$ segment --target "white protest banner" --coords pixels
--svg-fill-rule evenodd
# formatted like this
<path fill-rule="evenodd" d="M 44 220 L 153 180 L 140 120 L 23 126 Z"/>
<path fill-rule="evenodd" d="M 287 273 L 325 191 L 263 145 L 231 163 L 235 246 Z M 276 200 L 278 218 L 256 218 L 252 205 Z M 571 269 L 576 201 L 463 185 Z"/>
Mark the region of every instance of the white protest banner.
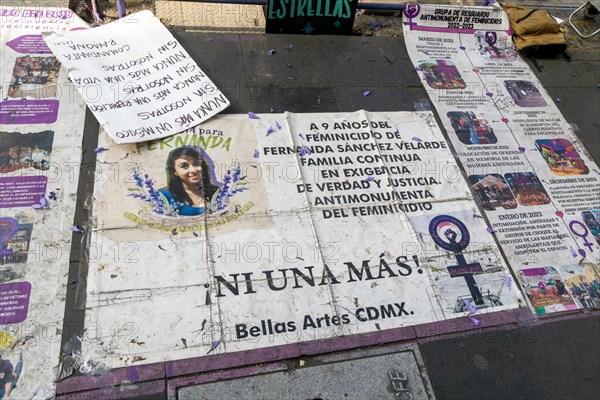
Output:
<path fill-rule="evenodd" d="M 74 82 L 83 98 L 102 126 L 117 143 L 128 143 L 152 140 L 170 136 L 208 119 L 226 108 L 230 103 L 171 34 L 150 11 L 141 11 L 121 20 L 91 30 L 55 33 L 45 36 L 45 41 L 68 70 L 70 79 Z"/>
<path fill-rule="evenodd" d="M 598 264 L 600 260 L 600 177 L 597 166 L 527 64 L 518 55 L 513 47 L 509 21 L 503 10 L 490 7 L 456 7 L 452 6 L 407 4 L 404 10 L 404 31 L 408 52 L 437 111 L 467 175 L 471 189 L 477 195 L 517 279 L 523 287 L 530 307 L 538 314 L 600 305 Z"/>
<path fill-rule="evenodd" d="M 155 141 L 115 146 L 101 133 L 99 145 L 110 149 L 98 155 L 93 216 L 96 222 L 91 237 L 83 358 L 97 368 L 112 368 L 306 342 L 319 339 L 367 333 L 467 316 L 477 307 L 477 315 L 520 307 L 520 297 L 516 287 L 505 284 L 508 270 L 479 213 L 466 184 L 431 113 L 388 112 L 379 114 L 362 111 L 351 113 L 301 114 L 271 114 L 250 118 L 245 115 L 221 115 L 177 135 Z"/>

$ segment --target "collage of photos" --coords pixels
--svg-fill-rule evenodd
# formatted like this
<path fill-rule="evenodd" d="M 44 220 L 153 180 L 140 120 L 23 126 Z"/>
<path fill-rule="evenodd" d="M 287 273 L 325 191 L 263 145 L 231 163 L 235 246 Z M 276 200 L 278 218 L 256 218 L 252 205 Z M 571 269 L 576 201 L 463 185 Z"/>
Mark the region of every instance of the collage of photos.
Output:
<path fill-rule="evenodd" d="M 426 262 L 434 280 L 436 286 L 441 294 L 440 299 L 443 309 L 452 314 L 465 312 L 468 302 L 474 303 L 480 309 L 485 309 L 504 306 L 515 302 L 515 292 L 508 290 L 505 286 L 505 279 L 507 271 L 499 252 L 489 248 L 485 250 L 476 251 L 486 244 L 481 242 L 483 235 L 484 229 L 480 222 L 473 220 L 472 213 L 460 211 L 450 214 L 443 214 L 434 216 L 428 215 L 415 216 L 410 219 L 417 232 L 428 232 L 422 236 L 431 239 L 435 245 L 435 251 L 426 251 Z M 425 240 L 423 245 L 426 250 L 428 241 Z"/>
<path fill-rule="evenodd" d="M 28 56 L 17 57 L 15 61 L 12 73 L 12 78 L 10 83 L 5 101 L 11 98 L 30 98 L 39 99 L 56 97 L 56 87 L 59 75 L 61 64 L 55 56 Z"/>
<path fill-rule="evenodd" d="M 50 161 L 54 136 L 54 132 L 49 130 L 40 132 L 24 134 L 16 132 L 6 132 L 0 131 L 0 173 L 11 173 L 20 170 L 26 170 L 30 169 L 41 170 L 48 170 L 50 167 Z"/>
<path fill-rule="evenodd" d="M 518 106 L 523 107 L 543 107 L 547 106 L 547 103 L 537 88 L 532 82 L 520 80 L 508 80 L 503 82 L 511 97 Z"/>
<path fill-rule="evenodd" d="M 497 139 L 492 128 L 486 119 L 478 118 L 472 111 L 454 111 L 446 113 L 456 134 L 461 143 L 468 145 L 493 144 L 497 143 Z"/>
<path fill-rule="evenodd" d="M 530 304 L 536 314 L 543 314 L 560 311 L 578 309 L 577 305 L 571 295 L 566 283 L 557 270 L 554 267 L 548 266 L 547 267 L 529 268 L 517 272 L 518 278 Z"/>
<path fill-rule="evenodd" d="M 559 272 L 564 279 L 564 282 L 569 292 L 579 307 L 583 308 L 600 307 L 600 276 L 594 264 L 590 264 L 562 266 L 558 267 Z"/>
<path fill-rule="evenodd" d="M 421 60 L 417 63 L 419 71 L 422 71 L 426 81 L 429 86 L 434 89 L 465 89 L 466 85 L 462 77 L 454 63 L 449 60 Z"/>
<path fill-rule="evenodd" d="M 473 175 L 469 176 L 469 183 L 474 192 L 476 193 L 483 207 L 487 211 L 495 211 L 499 208 L 506 210 L 517 208 L 517 202 L 504 178 L 498 174 L 488 174 L 486 175 Z"/>
<path fill-rule="evenodd" d="M 598 244 L 600 246 L 600 210 L 594 210 L 590 211 L 585 211 L 581 213 L 583 219 L 590 232 Z"/>
<path fill-rule="evenodd" d="M 552 201 L 550 198 L 536 174 L 532 172 L 525 172 L 523 173 L 508 173 L 504 175 L 505 179 L 512 191 L 519 205 L 526 206 L 536 206 L 548 204 Z"/>
<path fill-rule="evenodd" d="M 568 139 L 540 139 L 535 141 L 535 144 L 553 174 L 560 176 L 584 175 L 589 173 L 589 169 L 581 158 L 574 145 Z"/>
<path fill-rule="evenodd" d="M 512 293 L 505 293 L 501 290 L 506 276 L 504 267 L 497 254 L 490 252 L 470 253 L 466 260 L 468 266 L 466 269 L 458 268 L 456 260 L 449 258 L 429 259 L 427 260 L 435 282 L 440 290 L 445 309 L 454 313 L 461 313 L 466 311 L 466 302 L 474 302 L 479 309 L 499 307 L 505 304 L 509 304 L 514 301 Z"/>
<path fill-rule="evenodd" d="M 31 220 L 23 213 L 13 217 L 0 217 L 0 283 L 6 282 L 22 278 L 25 274 L 25 264 L 28 258 L 30 241 L 33 225 Z"/>
<path fill-rule="evenodd" d="M 487 61 L 497 61 L 512 62 L 516 60 L 516 52 L 511 40 L 510 36 L 504 35 L 499 36 L 497 32 L 491 31 L 476 31 L 474 35 L 478 48 L 478 50 L 482 57 Z"/>

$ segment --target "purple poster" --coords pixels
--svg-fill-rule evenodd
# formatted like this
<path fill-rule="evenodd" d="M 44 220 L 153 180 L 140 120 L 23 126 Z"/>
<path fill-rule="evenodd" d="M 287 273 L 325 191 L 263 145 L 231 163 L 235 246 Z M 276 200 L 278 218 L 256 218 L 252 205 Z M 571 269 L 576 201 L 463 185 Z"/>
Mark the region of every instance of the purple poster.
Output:
<path fill-rule="evenodd" d="M 31 124 L 54 123 L 57 119 L 59 104 L 59 100 L 7 100 L 0 103 L 0 124 Z"/>
<path fill-rule="evenodd" d="M 47 182 L 47 177 L 43 176 L 19 176 L 15 177 L 0 177 L 0 208 L 19 207 L 26 207 L 31 206 L 40 202 L 41 197 L 45 195 Z"/>
<path fill-rule="evenodd" d="M 16 283 L 0 284 L 0 325 L 18 323 L 23 321 L 27 318 L 31 289 L 31 284 L 28 282 L 14 282 Z"/>

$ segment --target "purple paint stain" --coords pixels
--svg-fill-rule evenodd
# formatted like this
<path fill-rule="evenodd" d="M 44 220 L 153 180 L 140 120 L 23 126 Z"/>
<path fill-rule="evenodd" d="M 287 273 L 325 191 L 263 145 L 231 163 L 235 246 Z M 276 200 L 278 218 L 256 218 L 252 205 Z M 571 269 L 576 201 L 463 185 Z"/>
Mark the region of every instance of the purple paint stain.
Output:
<path fill-rule="evenodd" d="M 371 93 L 371 91 L 366 91 L 362 93 L 363 97 L 364 95 L 365 97 L 370 95 Z"/>
<path fill-rule="evenodd" d="M 509 289 L 511 288 L 512 280 L 510 275 L 507 275 L 505 278 L 505 284 Z"/>
<path fill-rule="evenodd" d="M 95 149 L 94 150 L 95 153 L 99 153 L 105 151 L 109 150 L 107 149 L 109 148 L 99 147 Z"/>
<path fill-rule="evenodd" d="M 137 382 L 140 380 L 139 375 L 135 366 L 132 366 L 128 367 L 128 377 L 130 382 Z"/>
<path fill-rule="evenodd" d="M 260 119 L 256 114 L 252 112 L 248 112 L 248 114 L 247 114 L 250 119 Z"/>
<path fill-rule="evenodd" d="M 527 150 L 523 147 L 518 147 L 518 150 L 522 153 L 523 153 Z"/>
<path fill-rule="evenodd" d="M 480 321 L 477 319 L 471 316 L 469 316 L 469 318 L 473 324 L 473 325 L 477 327 L 481 325 L 481 321 Z"/>
<path fill-rule="evenodd" d="M 467 49 L 463 46 L 460 46 L 459 49 L 463 50 L 463 51 Z"/>
<path fill-rule="evenodd" d="M 269 49 L 271 50 L 267 51 L 267 54 L 271 56 L 272 55 L 274 55 L 277 51 L 274 49 Z"/>
<path fill-rule="evenodd" d="M 300 147 L 299 152 L 300 157 L 303 157 L 311 154 L 313 152 L 308 147 L 303 145 L 303 146 Z"/>
<path fill-rule="evenodd" d="M 266 136 L 268 136 L 272 133 L 274 132 L 274 128 L 270 126 L 269 126 L 266 131 Z"/>
<path fill-rule="evenodd" d="M 493 93 L 489 92 L 487 92 L 486 95 L 490 97 L 493 97 Z"/>
<path fill-rule="evenodd" d="M 255 158 L 259 158 L 260 154 L 258 150 L 255 150 L 253 156 Z"/>
<path fill-rule="evenodd" d="M 74 225 L 70 227 L 70 230 L 74 232 L 81 233 L 85 232 L 79 227 L 80 226 Z"/>
<path fill-rule="evenodd" d="M 421 142 L 422 140 L 422 139 L 416 136 L 412 137 L 413 142 L 414 141 Z"/>
<path fill-rule="evenodd" d="M 282 127 L 277 120 L 276 122 L 275 120 L 275 128 L 276 126 L 277 130 L 281 130 L 282 128 Z"/>
<path fill-rule="evenodd" d="M 367 177 L 361 180 L 361 182 L 369 182 L 374 180 L 374 177 L 372 176 L 367 176 Z"/>
<path fill-rule="evenodd" d="M 492 227 L 487 227 L 487 232 L 491 233 L 496 232 L 494 228 Z"/>
<path fill-rule="evenodd" d="M 577 253 L 571 246 L 570 248 L 570 252 L 572 256 L 573 257 L 577 257 Z"/>
<path fill-rule="evenodd" d="M 580 255 L 584 258 L 586 258 L 586 251 L 583 249 L 579 249 L 578 251 Z"/>

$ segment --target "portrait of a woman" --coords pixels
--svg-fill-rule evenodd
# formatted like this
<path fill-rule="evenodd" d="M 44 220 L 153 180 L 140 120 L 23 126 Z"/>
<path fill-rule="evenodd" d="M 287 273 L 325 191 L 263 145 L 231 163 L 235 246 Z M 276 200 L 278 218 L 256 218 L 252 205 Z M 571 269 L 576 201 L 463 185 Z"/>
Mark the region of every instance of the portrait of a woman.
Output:
<path fill-rule="evenodd" d="M 206 161 L 201 155 L 199 151 L 192 147 L 180 147 L 170 152 L 166 164 L 167 184 L 167 188 L 159 191 L 171 203 L 177 203 L 178 209 L 178 214 L 182 216 L 193 216 L 205 214 L 209 202 L 213 195 L 219 188 L 211 182 L 209 167 Z"/>

